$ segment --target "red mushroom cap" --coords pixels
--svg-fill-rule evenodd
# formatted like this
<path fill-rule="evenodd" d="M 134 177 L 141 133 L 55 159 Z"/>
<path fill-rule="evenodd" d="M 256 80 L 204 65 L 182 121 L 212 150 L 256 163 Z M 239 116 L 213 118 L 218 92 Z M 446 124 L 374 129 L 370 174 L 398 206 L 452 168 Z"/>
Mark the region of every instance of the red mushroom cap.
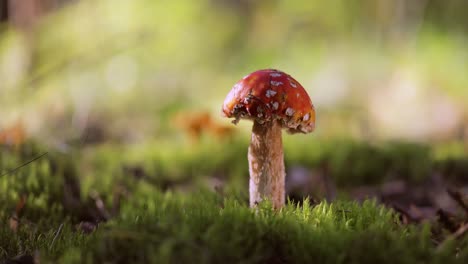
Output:
<path fill-rule="evenodd" d="M 313 131 L 315 127 L 315 110 L 312 102 L 302 85 L 289 75 L 278 70 L 270 69 L 256 71 L 246 76 L 241 80 L 235 84 L 225 99 L 222 109 L 224 116 L 231 118 L 235 118 L 235 123 L 240 119 L 251 119 L 261 123 L 268 122 L 274 120 L 279 120 L 284 128 L 287 128 L 289 133 L 309 133 Z"/>

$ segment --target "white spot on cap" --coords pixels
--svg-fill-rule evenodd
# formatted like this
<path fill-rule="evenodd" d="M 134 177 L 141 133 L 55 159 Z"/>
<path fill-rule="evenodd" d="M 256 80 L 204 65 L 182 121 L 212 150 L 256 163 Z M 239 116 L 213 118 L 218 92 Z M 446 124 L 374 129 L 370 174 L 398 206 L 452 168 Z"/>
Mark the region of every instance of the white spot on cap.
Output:
<path fill-rule="evenodd" d="M 289 80 L 290 84 L 293 88 L 297 88 L 297 86 L 295 82 L 291 80 Z"/>
<path fill-rule="evenodd" d="M 296 97 L 299 98 L 300 96 L 299 92 L 298 94 L 297 92 Z"/>
<path fill-rule="evenodd" d="M 305 116 L 304 114 L 303 121 L 308 121 L 310 116 L 309 117 L 309 113 L 308 112 Z"/>
<path fill-rule="evenodd" d="M 295 110 L 291 108 L 288 107 L 285 112 L 286 115 L 288 116 L 292 116 L 295 112 Z"/>
<path fill-rule="evenodd" d="M 275 95 L 277 92 L 273 90 L 267 90 L 266 93 L 266 97 L 269 98 Z"/>
<path fill-rule="evenodd" d="M 276 110 L 278 109 L 279 105 L 279 103 L 277 102 L 273 102 L 272 105 L 273 109 Z"/>
<path fill-rule="evenodd" d="M 271 81 L 271 85 L 275 86 L 279 86 L 283 84 L 283 82 L 275 81 Z"/>
<path fill-rule="evenodd" d="M 273 77 L 279 77 L 283 74 L 279 73 L 270 73 L 270 76 Z"/>

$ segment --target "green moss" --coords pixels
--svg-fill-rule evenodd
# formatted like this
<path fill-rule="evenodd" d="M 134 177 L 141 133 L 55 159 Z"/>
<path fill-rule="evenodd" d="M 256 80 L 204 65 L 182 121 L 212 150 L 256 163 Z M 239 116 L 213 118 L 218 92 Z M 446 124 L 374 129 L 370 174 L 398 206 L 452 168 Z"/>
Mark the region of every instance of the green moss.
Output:
<path fill-rule="evenodd" d="M 246 202 L 247 170 L 246 153 L 247 141 L 240 139 L 228 145 L 203 142 L 194 148 L 181 145 L 157 144 L 124 149 L 108 146 L 68 155 L 53 152 L 13 173 L 0 177 L 0 259 L 39 251 L 41 260 L 64 263 L 116 262 L 199 263 L 311 263 L 419 263 L 466 262 L 468 258 L 467 245 L 468 239 L 446 243 L 441 249 L 435 250 L 428 227 L 402 226 L 392 212 L 370 200 L 362 204 L 346 201 L 338 201 L 331 204 L 323 203 L 313 206 L 306 200 L 300 206 L 290 203 L 280 212 L 273 211 L 268 204 L 261 204 L 257 211 L 249 209 Z M 461 155 L 435 158 L 431 155 L 432 148 L 405 143 L 389 143 L 376 145 L 347 141 L 301 143 L 292 141 L 285 141 L 287 167 L 299 165 L 311 168 L 322 168 L 326 163 L 339 186 L 368 183 L 377 183 L 391 177 L 400 177 L 410 180 L 421 180 L 433 169 L 463 175 L 464 167 L 452 164 L 464 164 L 465 156 Z M 122 202 L 121 210 L 109 222 L 100 224 L 98 230 L 90 235 L 83 235 L 75 226 L 90 205 L 85 196 L 92 190 L 98 190 L 108 207 L 112 205 L 114 192 L 117 185 L 125 186 L 130 196 Z M 3 170 L 9 170 L 43 153 L 40 147 L 28 144 L 19 149 L 2 149 L 0 159 Z M 228 186 L 224 196 L 203 190 L 203 181 L 211 177 L 217 177 L 226 181 Z M 25 208 L 20 210 L 18 231 L 14 231 L 8 226 L 20 198 L 26 196 Z M 69 204 L 66 198 L 74 184 L 78 189 L 78 195 L 74 197 L 80 205 Z M 178 184 L 190 185 L 189 191 L 184 194 L 171 191 Z M 124 169 L 125 166 L 141 166 L 143 177 Z"/>
<path fill-rule="evenodd" d="M 274 211 L 268 203 L 261 204 L 258 210 L 252 210 L 236 199 L 226 199 L 207 192 L 200 192 L 189 196 L 171 193 L 162 193 L 142 184 L 131 199 L 126 202 L 122 209 L 120 216 L 110 222 L 101 225 L 94 234 L 87 236 L 73 231 L 66 223 L 58 234 L 60 223 L 52 223 L 33 232 L 29 228 L 21 229 L 16 235 L 4 229 L 1 238 L 14 238 L 14 241 L 2 239 L 3 256 L 11 256 L 21 253 L 30 253 L 38 249 L 43 260 L 71 263 L 101 262 L 138 263 L 307 263 L 315 262 L 324 263 L 439 263 L 443 261 L 464 263 L 467 259 L 455 258 L 455 245 L 449 245 L 437 252 L 432 244 L 428 229 L 420 230 L 414 227 L 400 225 L 395 215 L 389 210 L 371 201 L 367 201 L 360 205 L 354 202 L 322 203 L 313 207 L 306 199 L 301 207 L 290 203 L 280 212 Z"/>
<path fill-rule="evenodd" d="M 224 143 L 215 142 L 208 140 L 195 144 L 156 142 L 123 148 L 110 145 L 101 146 L 82 153 L 80 176 L 83 182 L 83 194 L 86 195 L 92 189 L 104 194 L 105 200 L 109 201 L 112 197 L 105 195 L 112 193 L 116 185 L 133 186 L 136 181 L 142 180 L 163 190 L 183 188 L 196 189 L 214 179 L 222 184 L 226 193 L 243 198 L 247 198 L 248 172 L 247 154 L 248 138 L 240 137 Z M 298 166 L 317 171 L 321 171 L 328 175 L 339 188 L 351 188 L 355 186 L 380 184 L 385 181 L 399 179 L 414 183 L 425 181 L 435 170 L 448 181 L 461 182 L 468 170 L 468 155 L 460 152 L 456 155 L 443 156 L 440 151 L 444 146 L 430 147 L 424 144 L 403 142 L 368 143 L 349 140 L 310 140 L 303 142 L 301 138 L 285 137 L 285 162 L 288 170 Z"/>
<path fill-rule="evenodd" d="M 27 144 L 19 148 L 15 149 L 9 148 L 4 148 L 0 153 L 0 166 L 3 170 L 0 179 L 0 210 L 0 216 L 4 216 L 14 211 L 19 200 L 24 197 L 27 210 L 23 211 L 29 219 L 36 221 L 43 217 L 43 213 L 58 214 L 61 210 L 61 203 L 63 195 L 64 172 L 65 170 L 69 173 L 75 173 L 74 169 L 69 167 L 71 164 L 62 160 L 52 153 L 48 153 L 40 158 L 21 168 L 15 169 L 26 162 L 38 157 L 45 153 L 37 146 L 33 144 Z"/>

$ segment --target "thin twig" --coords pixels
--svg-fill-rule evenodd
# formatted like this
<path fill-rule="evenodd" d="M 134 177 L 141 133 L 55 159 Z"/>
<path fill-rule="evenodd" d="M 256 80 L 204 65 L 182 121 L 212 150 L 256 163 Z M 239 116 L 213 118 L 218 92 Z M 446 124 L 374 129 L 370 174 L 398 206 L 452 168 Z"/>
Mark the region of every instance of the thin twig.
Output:
<path fill-rule="evenodd" d="M 39 159 L 48 154 L 48 152 L 46 152 L 30 160 L 15 168 L 1 175 L 0 176 L 1 177 L 5 176 L 9 174 L 11 174 L 22 168 Z"/>
<path fill-rule="evenodd" d="M 402 223 L 404 224 L 408 224 L 412 222 L 415 223 L 419 222 L 419 220 L 414 218 L 409 212 L 402 207 L 396 204 L 392 204 L 391 206 L 401 217 Z"/>
<path fill-rule="evenodd" d="M 453 235 L 454 240 L 455 239 L 459 239 L 460 238 L 468 232 L 468 224 L 465 224 L 459 228 Z"/>
<path fill-rule="evenodd" d="M 443 241 L 438 245 L 437 249 L 438 251 L 444 248 L 446 244 L 450 241 L 457 240 L 464 236 L 468 231 L 468 224 L 464 224 L 455 232 L 449 236 Z"/>
<path fill-rule="evenodd" d="M 61 223 L 52 241 L 50 245 L 50 248 L 52 248 L 54 244 L 62 229 L 64 225 L 65 224 Z"/>
<path fill-rule="evenodd" d="M 465 202 L 463 198 L 461 193 L 458 191 L 451 189 L 447 189 L 447 191 L 450 197 L 455 201 L 456 201 L 459 206 L 464 209 L 467 214 L 468 214 L 468 206 Z"/>
<path fill-rule="evenodd" d="M 439 220 L 443 225 L 446 228 L 452 232 L 456 232 L 458 228 L 457 227 L 457 226 L 452 220 L 448 214 L 448 213 L 441 209 L 438 209 L 436 213 L 439 218 Z"/>

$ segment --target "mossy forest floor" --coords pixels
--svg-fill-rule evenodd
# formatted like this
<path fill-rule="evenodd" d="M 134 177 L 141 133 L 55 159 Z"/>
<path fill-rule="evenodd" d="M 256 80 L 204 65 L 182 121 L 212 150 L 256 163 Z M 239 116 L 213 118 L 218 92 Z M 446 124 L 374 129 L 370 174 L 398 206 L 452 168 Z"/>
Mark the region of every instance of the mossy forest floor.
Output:
<path fill-rule="evenodd" d="M 0 154 L 0 258 L 6 263 L 279 263 L 468 263 L 468 212 L 466 200 L 468 181 L 468 159 L 463 147 L 455 143 L 433 146 L 398 142 L 372 144 L 341 140 L 307 144 L 285 140 L 287 179 L 288 205 L 280 211 L 273 211 L 268 203 L 261 204 L 257 210 L 248 208 L 248 174 L 246 158 L 247 141 L 234 139 L 225 145 L 201 142 L 196 145 L 172 144 L 161 142 L 130 147 L 107 145 L 71 147 L 64 151 L 52 151 L 32 142 L 16 146 L 2 146 Z"/>

